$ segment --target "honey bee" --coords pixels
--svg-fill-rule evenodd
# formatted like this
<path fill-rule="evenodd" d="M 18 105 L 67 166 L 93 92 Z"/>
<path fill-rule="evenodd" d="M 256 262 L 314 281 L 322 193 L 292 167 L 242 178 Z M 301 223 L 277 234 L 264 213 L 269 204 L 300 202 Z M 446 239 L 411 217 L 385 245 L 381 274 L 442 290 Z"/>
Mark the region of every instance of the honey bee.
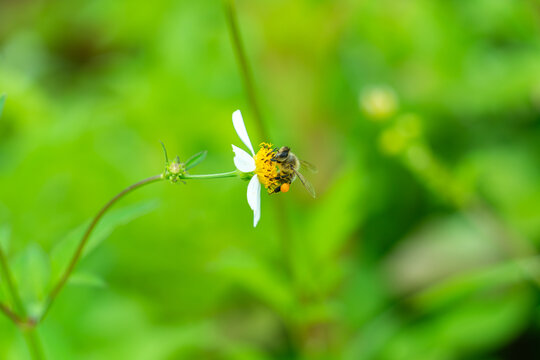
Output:
<path fill-rule="evenodd" d="M 279 186 L 275 187 L 274 193 L 281 192 L 287 192 L 291 183 L 298 177 L 303 185 L 312 197 L 316 198 L 315 190 L 309 181 L 305 179 L 303 175 L 298 171 L 302 168 L 305 168 L 313 172 L 316 172 L 316 168 L 311 164 L 305 161 L 301 160 L 294 154 L 290 150 L 290 148 L 285 146 L 278 149 L 271 160 L 277 163 L 279 171 L 278 172 L 278 176 L 274 179 L 279 181 Z"/>

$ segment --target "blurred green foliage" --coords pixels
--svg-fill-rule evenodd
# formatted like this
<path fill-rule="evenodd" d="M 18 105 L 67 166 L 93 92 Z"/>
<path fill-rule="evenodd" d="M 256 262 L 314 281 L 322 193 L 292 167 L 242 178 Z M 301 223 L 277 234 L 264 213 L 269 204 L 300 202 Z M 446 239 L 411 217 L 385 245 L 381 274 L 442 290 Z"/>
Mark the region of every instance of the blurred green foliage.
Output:
<path fill-rule="evenodd" d="M 220 1 L 6 1 L 0 2 L 0 95 L 0 110 L 0 245 L 6 253 L 29 313 L 37 314 L 88 221 L 109 198 L 130 184 L 163 171 L 162 141 L 183 160 L 205 149 L 209 155 L 191 173 L 233 171 L 231 143 L 239 143 L 229 118 L 240 107 L 252 140 L 290 146 L 297 155 L 318 165 L 319 173 L 308 175 L 320 196 L 313 201 L 297 182 L 286 195 L 263 196 L 262 222 L 253 230 L 252 214 L 246 202 L 246 184 L 234 178 L 176 184 L 158 183 L 133 193 L 105 217 L 77 271 L 38 330 L 48 359 L 525 359 L 540 358 L 539 261 L 536 253 L 540 240 L 540 2 L 536 0 L 434 0 L 237 1 L 238 18 L 270 138 L 260 138 L 248 104 Z M 4 316 L 0 320 L 0 359 L 29 358 L 22 336 Z M 4 279 L 0 279 L 0 301 L 11 303 Z"/>

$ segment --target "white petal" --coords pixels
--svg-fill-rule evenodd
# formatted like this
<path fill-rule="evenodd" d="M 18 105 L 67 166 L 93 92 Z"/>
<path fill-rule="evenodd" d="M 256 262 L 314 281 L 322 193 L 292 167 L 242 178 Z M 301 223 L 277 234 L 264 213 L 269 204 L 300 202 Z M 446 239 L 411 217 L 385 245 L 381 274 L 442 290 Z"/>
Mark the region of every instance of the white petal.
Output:
<path fill-rule="evenodd" d="M 254 228 L 259 221 L 261 214 L 261 201 L 260 197 L 261 189 L 261 185 L 258 179 L 257 175 L 254 175 L 250 181 L 248 185 L 247 192 L 247 197 L 248 203 L 254 213 Z"/>
<path fill-rule="evenodd" d="M 250 155 L 244 150 L 234 145 L 232 145 L 233 150 L 235 154 L 234 163 L 238 170 L 245 172 L 251 172 L 255 170 L 256 166 L 255 161 L 251 155 Z"/>
<path fill-rule="evenodd" d="M 254 157 L 255 153 L 252 146 L 245 126 L 240 110 L 238 110 L 233 113 L 232 117 L 233 121 L 233 125 L 238 135 L 241 140 L 252 153 Z"/>

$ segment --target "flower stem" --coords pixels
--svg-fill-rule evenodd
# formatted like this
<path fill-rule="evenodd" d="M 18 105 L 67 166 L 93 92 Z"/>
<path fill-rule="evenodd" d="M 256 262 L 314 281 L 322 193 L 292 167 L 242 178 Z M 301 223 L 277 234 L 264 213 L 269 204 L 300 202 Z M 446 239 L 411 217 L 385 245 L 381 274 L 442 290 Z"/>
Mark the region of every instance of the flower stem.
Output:
<path fill-rule="evenodd" d="M 252 109 L 261 138 L 266 139 L 268 138 L 257 99 L 252 73 L 246 55 L 238 27 L 235 4 L 235 0 L 223 0 L 226 17 L 234 50 L 237 57 L 243 80 L 249 103 Z"/>
<path fill-rule="evenodd" d="M 92 232 L 100 220 L 110 207 L 116 203 L 120 199 L 127 194 L 145 185 L 158 181 L 163 180 L 162 174 L 153 176 L 138 182 L 126 188 L 115 196 L 96 214 L 83 236 L 67 268 L 58 282 L 49 295 L 44 307 L 44 309 L 39 321 L 43 320 L 47 314 L 52 304 L 66 283 L 73 271 L 76 265 L 82 256 L 83 250 Z"/>
<path fill-rule="evenodd" d="M 6 255 L 5 255 L 4 251 L 0 247 L 0 265 L 2 276 L 5 280 L 11 297 L 15 308 L 22 317 L 26 315 L 25 309 L 22 302 L 17 289 L 10 270 Z"/>
<path fill-rule="evenodd" d="M 0 303 L 0 311 L 14 323 L 18 326 L 19 326 L 24 323 L 24 320 L 22 319 L 15 313 L 6 305 L 2 303 Z"/>
<path fill-rule="evenodd" d="M 40 338 L 36 328 L 32 327 L 27 330 L 23 330 L 23 334 L 32 358 L 34 360 L 44 360 L 45 358 Z"/>
<path fill-rule="evenodd" d="M 229 27 L 233 47 L 237 57 L 247 95 L 250 104 L 254 113 L 260 136 L 264 139 L 268 139 L 269 137 L 264 124 L 257 99 L 251 68 L 249 65 L 238 26 L 235 3 L 235 0 L 223 0 L 227 22 Z M 289 220 L 287 216 L 287 212 L 285 207 L 285 203 L 281 199 L 275 207 L 277 216 L 280 220 L 280 227 L 285 228 L 290 228 Z M 284 242 L 283 247 L 284 257 L 285 261 L 288 265 L 288 271 L 293 278 L 293 254 L 289 243 L 291 239 L 287 238 Z"/>
<path fill-rule="evenodd" d="M 187 174 L 182 176 L 181 178 L 184 179 L 194 179 L 192 180 L 199 179 L 213 179 L 222 178 L 235 177 L 239 176 L 239 172 L 235 169 L 234 171 L 222 173 L 211 174 L 191 175 Z"/>

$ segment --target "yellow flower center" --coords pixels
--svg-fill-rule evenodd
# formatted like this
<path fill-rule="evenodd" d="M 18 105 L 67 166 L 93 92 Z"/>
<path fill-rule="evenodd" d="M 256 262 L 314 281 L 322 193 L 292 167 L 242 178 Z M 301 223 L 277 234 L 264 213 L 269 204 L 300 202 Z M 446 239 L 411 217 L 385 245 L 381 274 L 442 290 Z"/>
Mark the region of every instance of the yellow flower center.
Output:
<path fill-rule="evenodd" d="M 267 189 L 268 193 L 273 193 L 274 191 L 279 185 L 278 181 L 274 179 L 277 177 L 277 167 L 275 162 L 271 161 L 275 154 L 272 144 L 266 143 L 260 143 L 260 149 L 257 153 L 254 158 L 256 165 L 255 173 L 257 174 L 260 183 Z"/>

